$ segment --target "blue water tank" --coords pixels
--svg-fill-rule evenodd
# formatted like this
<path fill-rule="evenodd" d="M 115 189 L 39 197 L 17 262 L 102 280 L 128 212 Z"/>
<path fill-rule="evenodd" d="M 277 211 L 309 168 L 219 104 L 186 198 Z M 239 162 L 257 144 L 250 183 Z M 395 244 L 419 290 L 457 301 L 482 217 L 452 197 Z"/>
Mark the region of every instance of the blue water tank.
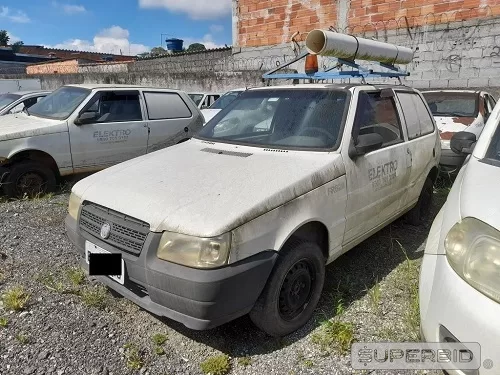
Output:
<path fill-rule="evenodd" d="M 183 40 L 175 38 L 169 38 L 171 39 L 166 39 L 166 42 L 167 50 L 174 52 L 179 52 L 183 50 Z"/>

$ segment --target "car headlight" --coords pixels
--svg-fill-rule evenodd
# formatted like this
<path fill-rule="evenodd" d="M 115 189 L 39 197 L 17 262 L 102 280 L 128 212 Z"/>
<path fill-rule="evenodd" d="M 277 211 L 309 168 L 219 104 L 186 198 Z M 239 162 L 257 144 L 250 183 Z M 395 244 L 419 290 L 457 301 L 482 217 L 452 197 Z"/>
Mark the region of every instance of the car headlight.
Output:
<path fill-rule="evenodd" d="M 69 199 L 68 210 L 69 215 L 77 221 L 78 213 L 82 200 L 81 197 L 72 192 Z"/>
<path fill-rule="evenodd" d="M 214 268 L 222 266 L 227 263 L 230 251 L 231 237 L 230 232 L 221 236 L 210 238 L 201 238 L 170 232 L 163 232 L 157 252 L 157 258 L 164 260 L 194 268 Z"/>
<path fill-rule="evenodd" d="M 494 228 L 475 218 L 467 218 L 454 225 L 447 235 L 444 244 L 447 258 L 451 266 L 459 276 L 476 289 L 496 301 L 500 303 L 500 232 Z"/>

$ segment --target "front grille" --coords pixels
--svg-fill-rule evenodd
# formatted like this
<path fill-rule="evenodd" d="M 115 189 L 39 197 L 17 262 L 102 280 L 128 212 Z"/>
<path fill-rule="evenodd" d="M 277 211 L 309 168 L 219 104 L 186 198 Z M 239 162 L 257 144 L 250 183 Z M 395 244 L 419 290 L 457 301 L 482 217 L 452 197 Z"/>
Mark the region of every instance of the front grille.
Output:
<path fill-rule="evenodd" d="M 85 231 L 91 235 L 121 250 L 131 253 L 135 255 L 139 255 L 149 232 L 149 224 L 101 206 L 86 202 L 83 206 L 80 217 L 80 229 Z M 102 226 L 106 223 L 110 224 L 111 228 L 110 234 L 107 239 L 102 239 L 100 235 Z"/>

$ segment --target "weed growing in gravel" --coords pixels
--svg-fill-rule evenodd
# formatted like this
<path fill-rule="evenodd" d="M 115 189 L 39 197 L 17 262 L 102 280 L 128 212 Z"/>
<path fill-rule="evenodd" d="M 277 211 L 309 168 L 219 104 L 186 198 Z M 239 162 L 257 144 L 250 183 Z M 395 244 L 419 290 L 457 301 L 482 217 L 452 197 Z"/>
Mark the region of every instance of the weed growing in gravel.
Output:
<path fill-rule="evenodd" d="M 380 312 L 380 305 L 381 293 L 380 284 L 377 278 L 372 288 L 368 290 L 368 294 L 370 299 L 370 302 L 373 308 L 374 312 L 378 315 Z"/>
<path fill-rule="evenodd" d="M 229 356 L 225 355 L 220 355 L 209 358 L 200 364 L 201 369 L 204 374 L 219 375 L 226 375 L 230 370 L 230 363 Z"/>
<path fill-rule="evenodd" d="M 240 366 L 246 367 L 251 365 L 252 363 L 252 358 L 248 356 L 244 356 L 246 357 L 242 357 L 238 358 L 238 361 L 237 361 Z"/>
<path fill-rule="evenodd" d="M 8 319 L 5 317 L 0 317 L 0 327 L 4 327 L 3 328 L 7 327 L 8 323 Z"/>
<path fill-rule="evenodd" d="M 164 334 L 156 334 L 152 336 L 152 340 L 156 345 L 160 346 L 164 344 L 168 339 L 168 336 Z"/>
<path fill-rule="evenodd" d="M 16 339 L 20 344 L 25 345 L 29 344 L 30 342 L 30 338 L 27 336 L 21 333 L 20 333 L 16 335 Z"/>
<path fill-rule="evenodd" d="M 66 272 L 66 276 L 71 283 L 75 286 L 79 286 L 83 284 L 85 280 L 85 275 L 86 277 L 84 270 L 80 267 L 70 267 Z"/>
<path fill-rule="evenodd" d="M 132 369 L 139 370 L 143 367 L 144 363 L 144 361 L 141 354 L 139 350 L 134 344 L 129 343 L 125 345 L 124 344 L 124 348 L 125 352 L 124 352 L 127 363 L 126 363 L 128 368 Z"/>
<path fill-rule="evenodd" d="M 85 305 L 98 308 L 99 309 L 103 309 L 106 305 L 108 295 L 107 294 L 107 289 L 103 286 L 98 286 L 94 287 L 90 286 L 82 289 L 80 293 L 81 298 Z"/>
<path fill-rule="evenodd" d="M 306 359 L 302 361 L 302 363 L 304 366 L 305 367 L 310 368 L 314 367 L 314 362 L 312 360 Z"/>
<path fill-rule="evenodd" d="M 58 293 L 63 293 L 66 289 L 62 281 L 57 279 L 56 276 L 51 273 L 42 273 L 35 279 L 40 282 L 46 287 L 50 290 L 54 291 Z"/>
<path fill-rule="evenodd" d="M 322 350 L 328 352 L 334 348 L 344 355 L 349 350 L 354 339 L 354 326 L 350 323 L 339 321 L 325 321 L 322 325 L 318 332 L 314 333 L 311 338 L 312 342 L 320 346 Z"/>
<path fill-rule="evenodd" d="M 3 303 L 4 307 L 10 310 L 17 311 L 23 310 L 26 306 L 30 296 L 25 290 L 22 286 L 16 286 L 6 290 L 1 299 Z"/>
<path fill-rule="evenodd" d="M 163 355 L 165 355 L 165 351 L 163 347 L 159 346 L 155 346 L 155 350 L 154 348 L 156 354 L 160 356 Z"/>

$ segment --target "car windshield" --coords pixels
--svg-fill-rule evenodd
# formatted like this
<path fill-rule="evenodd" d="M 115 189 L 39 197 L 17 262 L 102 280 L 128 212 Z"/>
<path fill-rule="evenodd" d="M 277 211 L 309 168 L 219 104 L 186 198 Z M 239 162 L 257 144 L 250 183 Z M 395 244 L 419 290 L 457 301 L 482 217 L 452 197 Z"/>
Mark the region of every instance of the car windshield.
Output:
<path fill-rule="evenodd" d="M 231 91 L 223 95 L 217 100 L 208 108 L 212 109 L 219 109 L 219 110 L 223 109 L 236 99 L 243 91 Z"/>
<path fill-rule="evenodd" d="M 203 94 L 188 94 L 188 95 L 193 101 L 197 106 L 199 105 L 204 96 Z"/>
<path fill-rule="evenodd" d="M 246 91 L 239 96 L 228 106 L 220 112 L 198 133 L 197 138 L 240 144 L 245 144 L 266 147 L 273 147 L 297 149 L 331 149 L 338 146 L 343 122 L 344 113 L 348 105 L 347 91 L 326 89 L 268 89 Z"/>
<path fill-rule="evenodd" d="M 21 98 L 21 95 L 13 94 L 7 93 L 9 94 L 4 94 L 0 95 L 0 109 L 2 109 L 4 108 L 8 105 Z"/>
<path fill-rule="evenodd" d="M 497 124 L 497 127 L 495 131 L 489 146 L 485 155 L 485 160 L 490 162 L 490 164 L 500 167 L 500 124 Z"/>
<path fill-rule="evenodd" d="M 434 116 L 453 117 L 477 117 L 477 95 L 473 93 L 450 93 L 442 92 L 438 93 L 434 92 L 435 93 L 423 93 L 431 111 Z"/>
<path fill-rule="evenodd" d="M 90 93 L 91 91 L 87 89 L 76 87 L 62 87 L 43 98 L 37 103 L 30 107 L 29 112 L 32 115 L 54 119 L 60 119 L 60 120 L 68 118 L 73 111 L 77 108 Z"/>

